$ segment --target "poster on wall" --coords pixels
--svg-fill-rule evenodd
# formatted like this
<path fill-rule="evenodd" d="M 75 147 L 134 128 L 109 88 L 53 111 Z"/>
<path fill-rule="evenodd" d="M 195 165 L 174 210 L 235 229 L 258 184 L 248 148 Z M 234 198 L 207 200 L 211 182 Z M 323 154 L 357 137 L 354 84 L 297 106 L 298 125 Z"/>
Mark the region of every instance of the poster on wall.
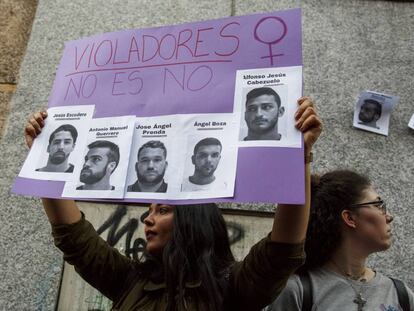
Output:
<path fill-rule="evenodd" d="M 229 201 L 234 202 L 270 202 L 298 204 L 304 202 L 304 157 L 300 133 L 293 129 L 293 114 L 302 91 L 301 9 L 288 10 L 145 29 L 136 29 L 100 34 L 66 43 L 49 99 L 49 108 L 63 109 L 74 106 L 95 105 L 93 119 L 135 116 L 136 120 L 165 119 L 164 123 L 175 116 L 175 131 L 179 128 L 184 131 L 176 154 L 181 153 L 181 159 L 168 150 L 177 145 L 164 137 L 142 137 L 129 143 L 133 154 L 129 157 L 124 193 L 118 200 L 125 202 L 157 202 L 185 203 Z M 74 172 L 69 180 L 38 179 L 27 175 L 17 177 L 12 190 L 17 194 L 61 198 L 66 184 L 81 182 Z M 146 177 L 138 178 L 142 161 L 138 157 L 139 148 L 148 152 L 144 144 L 156 140 L 167 148 L 165 171 L 157 177 L 154 171 Z M 196 146 L 205 139 L 216 144 L 215 163 L 203 167 Z M 254 116 L 254 111 L 264 106 L 275 116 Z M 226 123 L 221 131 L 213 129 L 213 121 Z M 154 177 L 159 178 L 156 191 L 148 181 Z M 265 97 L 270 100 L 270 105 L 257 104 Z M 211 124 L 211 126 L 193 126 L 197 122 Z M 70 194 L 75 198 L 81 198 L 74 191 Z M 146 188 L 151 191 L 127 191 Z M 268 94 L 262 93 L 263 89 L 271 90 Z M 200 175 L 203 170 L 207 178 Z M 253 78 L 243 79 L 250 74 Z M 259 75 L 266 78 L 254 78 Z"/>
<path fill-rule="evenodd" d="M 414 129 L 414 113 L 411 117 L 409 122 L 408 125 L 411 129 Z"/>
<path fill-rule="evenodd" d="M 398 96 L 369 91 L 363 91 L 360 95 L 355 107 L 354 113 L 353 126 L 357 128 L 387 136 L 389 131 L 390 116 L 393 109 L 399 100 Z"/>

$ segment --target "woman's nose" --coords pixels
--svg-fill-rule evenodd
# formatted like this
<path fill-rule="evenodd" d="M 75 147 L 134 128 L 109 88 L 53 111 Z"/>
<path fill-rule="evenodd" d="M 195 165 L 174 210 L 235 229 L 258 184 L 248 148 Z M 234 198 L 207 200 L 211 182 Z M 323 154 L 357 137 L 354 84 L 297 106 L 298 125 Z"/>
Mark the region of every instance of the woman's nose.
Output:
<path fill-rule="evenodd" d="M 143 221 L 146 226 L 152 226 L 154 223 L 154 221 L 151 213 L 149 213 L 145 219 Z"/>

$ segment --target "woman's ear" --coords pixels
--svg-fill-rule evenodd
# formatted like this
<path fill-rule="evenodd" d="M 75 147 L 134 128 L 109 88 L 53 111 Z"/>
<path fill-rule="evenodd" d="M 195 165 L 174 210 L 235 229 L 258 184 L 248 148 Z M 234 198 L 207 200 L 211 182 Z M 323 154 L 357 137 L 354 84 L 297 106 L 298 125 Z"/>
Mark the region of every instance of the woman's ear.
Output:
<path fill-rule="evenodd" d="M 351 228 L 356 228 L 355 215 L 355 213 L 349 210 L 343 210 L 341 213 L 341 217 L 345 225 Z"/>

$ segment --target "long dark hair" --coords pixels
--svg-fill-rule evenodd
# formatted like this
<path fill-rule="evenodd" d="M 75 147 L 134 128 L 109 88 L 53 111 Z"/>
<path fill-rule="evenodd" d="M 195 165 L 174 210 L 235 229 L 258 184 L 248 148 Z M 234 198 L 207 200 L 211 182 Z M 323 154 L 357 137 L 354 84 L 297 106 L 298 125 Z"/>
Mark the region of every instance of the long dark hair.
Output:
<path fill-rule="evenodd" d="M 206 204 L 180 205 L 174 206 L 174 225 L 171 239 L 164 248 L 162 258 L 154 258 L 147 254 L 147 260 L 142 267 L 147 266 L 151 271 L 148 276 L 152 279 L 158 281 L 165 280 L 168 294 L 168 311 L 184 309 L 186 284 L 189 282 L 200 283 L 200 286 L 194 289 L 197 300 L 202 302 L 202 311 L 217 311 L 222 310 L 225 294 L 227 289 L 229 268 L 236 261 L 231 251 L 226 224 L 217 204 Z"/>
<path fill-rule="evenodd" d="M 351 205 L 357 203 L 361 196 L 363 191 L 369 187 L 371 183 L 368 178 L 352 171 L 348 170 L 336 170 L 320 176 L 313 175 L 311 181 L 311 210 L 305 245 L 306 259 L 306 263 L 297 271 L 300 273 L 310 269 L 320 267 L 328 261 L 339 246 L 342 240 L 342 225 L 341 212 L 346 209 Z"/>

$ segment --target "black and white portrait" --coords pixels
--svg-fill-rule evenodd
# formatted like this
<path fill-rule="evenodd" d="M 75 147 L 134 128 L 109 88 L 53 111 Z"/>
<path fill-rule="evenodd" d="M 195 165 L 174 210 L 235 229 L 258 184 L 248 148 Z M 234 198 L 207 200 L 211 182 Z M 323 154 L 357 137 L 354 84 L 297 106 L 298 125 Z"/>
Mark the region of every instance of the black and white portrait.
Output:
<path fill-rule="evenodd" d="M 196 143 L 192 151 L 191 162 L 193 167 L 191 175 L 184 178 L 182 184 L 182 192 L 200 191 L 204 191 L 216 188 L 226 189 L 227 184 L 216 177 L 215 173 L 220 163 L 223 146 L 219 139 L 212 137 L 208 137 L 202 139 Z"/>
<path fill-rule="evenodd" d="M 369 91 L 362 91 L 360 94 L 354 110 L 353 126 L 357 128 L 383 135 L 388 135 L 390 117 L 393 109 L 400 97 Z"/>
<path fill-rule="evenodd" d="M 255 88 L 249 91 L 246 96 L 244 114 L 244 119 L 248 130 L 247 134 L 243 139 L 244 141 L 259 140 L 274 140 L 279 141 L 282 137 L 278 130 L 279 124 L 279 118 L 283 116 L 285 109 L 282 105 L 280 96 L 272 87 L 261 87 L 259 88 Z"/>
<path fill-rule="evenodd" d="M 359 123 L 360 124 L 378 129 L 377 122 L 381 117 L 382 111 L 382 103 L 376 100 L 372 99 L 365 99 L 362 104 L 358 115 Z"/>
<path fill-rule="evenodd" d="M 42 172 L 51 172 L 72 173 L 74 169 L 74 165 L 69 162 L 69 157 L 75 147 L 78 135 L 78 131 L 73 125 L 69 124 L 63 124 L 57 128 L 50 134 L 49 138 L 49 142 L 47 146 L 47 151 L 48 157 L 46 165 L 35 170 L 37 171 Z"/>
<path fill-rule="evenodd" d="M 89 123 L 86 138 L 86 142 L 82 151 L 77 158 L 77 164 L 74 173 L 77 179 L 70 182 L 66 182 L 63 191 L 63 195 L 67 197 L 108 199 L 124 197 L 125 183 L 130 155 L 131 144 L 134 128 L 135 120 L 135 116 L 123 116 L 119 117 L 101 118 L 92 119 Z"/>
<path fill-rule="evenodd" d="M 167 150 L 163 142 L 156 140 L 152 140 L 145 143 L 140 147 L 136 156 L 136 161 L 134 166 L 137 178 L 135 182 L 127 187 L 127 192 L 149 192 L 164 193 L 167 191 L 168 185 L 164 179 L 165 174 L 168 167 L 167 156 Z"/>
<path fill-rule="evenodd" d="M 104 140 L 99 140 L 93 142 L 88 145 L 88 151 L 84 158 L 84 163 L 78 179 L 84 184 L 77 187 L 76 190 L 115 190 L 115 186 L 111 186 L 110 179 L 112 174 L 119 164 L 120 154 L 118 145 L 110 141 Z"/>
<path fill-rule="evenodd" d="M 295 120 L 294 115 L 298 105 L 297 100 L 301 97 L 302 87 L 302 71 L 301 67 L 285 67 L 281 68 L 267 68 L 243 70 L 239 70 L 236 75 L 235 102 L 235 110 L 238 113 L 240 126 L 238 139 L 240 147 L 287 147 L 300 148 L 302 144 L 301 134 L 295 127 Z"/>

